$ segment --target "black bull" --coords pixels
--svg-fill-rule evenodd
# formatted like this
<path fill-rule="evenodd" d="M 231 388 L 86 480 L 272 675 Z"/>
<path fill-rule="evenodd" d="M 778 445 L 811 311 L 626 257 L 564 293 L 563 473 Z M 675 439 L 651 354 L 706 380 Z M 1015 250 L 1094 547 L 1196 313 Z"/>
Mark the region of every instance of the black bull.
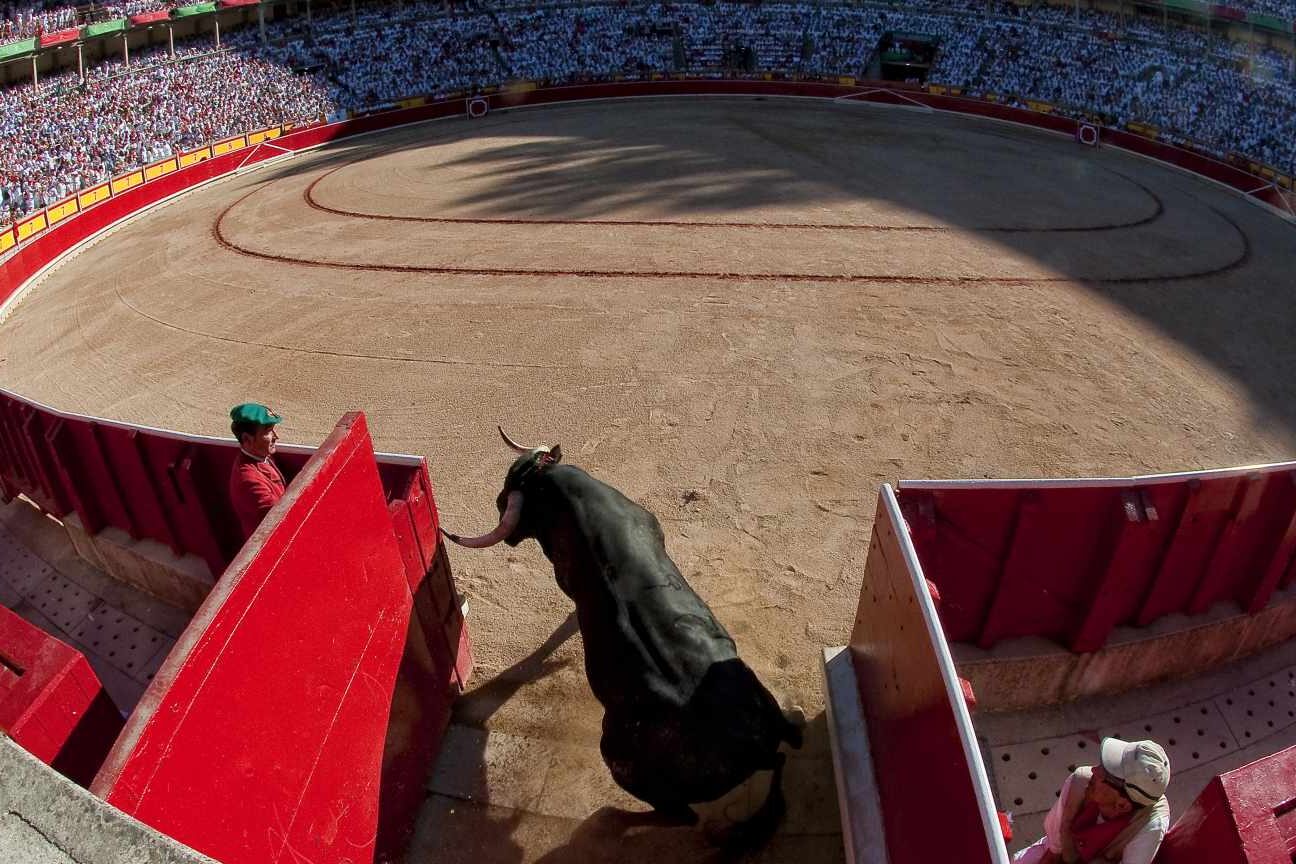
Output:
<path fill-rule="evenodd" d="M 553 565 L 558 586 L 575 602 L 590 688 L 605 710 L 600 751 L 614 779 L 623 789 L 661 811 L 683 815 L 689 804 L 717 799 L 761 769 L 776 771 L 769 801 L 781 800 L 782 741 L 800 747 L 801 730 L 737 654 L 735 643 L 668 556 L 660 524 L 653 514 L 579 468 L 559 464 L 558 447 L 529 449 L 513 463 L 497 501 L 501 523 L 492 533 L 468 540 L 449 534 L 451 539 L 474 548 L 535 538 Z"/>

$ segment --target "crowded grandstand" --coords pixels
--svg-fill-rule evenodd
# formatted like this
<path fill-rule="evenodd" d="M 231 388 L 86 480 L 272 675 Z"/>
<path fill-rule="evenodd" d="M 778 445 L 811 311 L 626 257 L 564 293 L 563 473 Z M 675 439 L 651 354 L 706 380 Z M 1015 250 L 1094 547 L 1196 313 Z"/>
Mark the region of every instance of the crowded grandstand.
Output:
<path fill-rule="evenodd" d="M 517 80 L 556 83 L 685 74 L 720 77 L 774 75 L 804 78 L 897 77 L 957 94 L 1058 113 L 1120 128 L 1154 129 L 1158 138 L 1224 158 L 1251 160 L 1288 175 L 1296 170 L 1296 64 L 1290 31 L 1292 10 L 1287 0 L 1246 0 L 1256 15 L 1285 14 L 1286 37 L 1235 39 L 1209 19 L 1125 14 L 1070 6 L 976 3 L 926 6 L 692 3 L 473 6 L 449 10 L 439 3 L 339 5 L 291 15 L 276 6 L 277 21 L 243 17 L 239 26 L 151 44 L 141 50 L 102 49 L 97 63 L 67 59 L 46 75 L 37 72 L 34 53 L 20 56 L 12 50 L 25 38 L 38 48 L 47 34 L 126 16 L 166 17 L 166 3 L 135 0 L 125 5 L 41 8 L 0 7 L 0 59 L 31 72 L 0 89 L 0 224 L 8 224 L 116 174 L 225 136 L 285 122 L 310 122 L 392 107 L 401 99 L 472 93 Z M 931 45 L 931 60 L 905 65 L 912 44 Z M 905 33 L 908 46 L 887 39 Z"/>

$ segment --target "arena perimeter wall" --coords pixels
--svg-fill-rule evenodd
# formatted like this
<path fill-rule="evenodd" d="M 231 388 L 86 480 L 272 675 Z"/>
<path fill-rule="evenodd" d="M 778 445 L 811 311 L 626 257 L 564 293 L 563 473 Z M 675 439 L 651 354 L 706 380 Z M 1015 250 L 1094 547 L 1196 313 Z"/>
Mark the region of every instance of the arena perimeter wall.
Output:
<path fill-rule="evenodd" d="M 374 113 L 334 123 L 296 129 L 291 125 L 247 133 L 199 148 L 122 175 L 48 207 L 0 233 L 0 280 L 0 321 L 24 285 L 64 253 L 112 225 L 160 201 L 227 174 L 343 138 L 402 125 L 453 116 L 465 116 L 469 101 L 484 100 L 491 110 L 573 101 L 650 96 L 757 95 L 832 99 L 932 109 L 1017 123 L 1074 136 L 1083 122 L 1053 114 L 891 84 L 842 79 L 844 83 L 751 80 L 663 79 L 537 88 L 531 85 L 516 86 L 478 97 L 459 98 Z M 1100 143 L 1148 156 L 1214 180 L 1289 213 L 1293 210 L 1273 181 L 1201 154 L 1121 130 L 1099 127 Z"/>

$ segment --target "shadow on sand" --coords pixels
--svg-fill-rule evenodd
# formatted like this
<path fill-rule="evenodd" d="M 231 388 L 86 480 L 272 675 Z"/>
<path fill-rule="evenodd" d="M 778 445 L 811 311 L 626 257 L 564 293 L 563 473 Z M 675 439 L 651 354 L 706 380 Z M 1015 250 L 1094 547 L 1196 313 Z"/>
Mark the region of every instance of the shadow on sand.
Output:
<path fill-rule="evenodd" d="M 965 117 L 756 97 L 703 100 L 653 99 L 499 112 L 480 122 L 452 118 L 325 148 L 323 160 L 294 160 L 263 172 L 266 182 L 427 147 L 426 159 L 403 171 L 472 175 L 474 181 L 433 216 L 479 219 L 623 220 L 625 212 L 648 212 L 647 220 L 696 220 L 750 208 L 805 214 L 866 201 L 897 207 L 938 245 L 944 231 L 970 232 L 1056 272 L 1146 321 L 1228 376 L 1249 395 L 1263 421 L 1277 424 L 1296 442 L 1296 352 L 1290 350 L 1290 333 L 1296 332 L 1296 283 L 1290 278 L 1290 262 L 1296 259 L 1296 232 L 1291 224 L 1207 182 L 1115 150 L 1090 151 L 1051 134 Z M 470 152 L 441 146 L 471 140 L 481 143 Z M 885 242 L 865 233 L 860 243 Z"/>
<path fill-rule="evenodd" d="M 743 861 L 801 861 L 808 851 L 815 862 L 831 862 L 842 855 L 834 786 L 826 757 L 829 748 L 826 715 L 820 713 L 805 729 L 805 749 L 791 757 L 784 787 L 790 806 L 772 839 L 755 847 L 728 849 L 714 847 L 699 828 L 677 824 L 655 813 L 603 805 L 583 819 L 561 818 L 489 803 L 471 796 L 433 791 L 426 803 L 405 861 L 409 864 L 515 864 L 538 862 L 545 864 L 610 864 L 627 860 L 719 864 Z M 539 648 L 463 697 L 455 707 L 453 743 L 444 750 L 435 771 L 452 771 L 447 760 L 476 774 L 469 779 L 455 778 L 453 786 L 488 791 L 486 735 L 482 733 L 491 717 L 522 688 L 567 666 L 550 658 L 559 647 L 579 631 L 574 612 L 561 623 Z"/>

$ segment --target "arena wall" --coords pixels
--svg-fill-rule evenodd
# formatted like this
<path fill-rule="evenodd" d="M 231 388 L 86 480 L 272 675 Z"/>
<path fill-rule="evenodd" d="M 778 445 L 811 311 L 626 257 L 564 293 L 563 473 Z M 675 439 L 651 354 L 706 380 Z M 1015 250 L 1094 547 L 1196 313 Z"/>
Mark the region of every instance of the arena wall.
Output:
<path fill-rule="evenodd" d="M 898 496 L 926 574 L 942 592 L 945 633 L 957 646 L 959 669 L 973 683 L 984 710 L 1019 710 L 1124 690 L 1217 667 L 1296 636 L 1296 462 L 1143 477 L 1064 480 L 901 481 Z"/>
<path fill-rule="evenodd" d="M 1260 612 L 1278 590 L 1296 579 L 1296 461 L 1252 467 L 1121 479 L 1009 481 L 903 481 L 898 494 L 926 571 L 942 592 L 945 624 L 949 638 L 991 648 L 1003 639 L 1043 635 L 1080 654 L 1101 648 L 1117 625 L 1146 626 L 1170 614 L 1201 615 L 1219 603 L 1230 603 L 1250 615 Z"/>

